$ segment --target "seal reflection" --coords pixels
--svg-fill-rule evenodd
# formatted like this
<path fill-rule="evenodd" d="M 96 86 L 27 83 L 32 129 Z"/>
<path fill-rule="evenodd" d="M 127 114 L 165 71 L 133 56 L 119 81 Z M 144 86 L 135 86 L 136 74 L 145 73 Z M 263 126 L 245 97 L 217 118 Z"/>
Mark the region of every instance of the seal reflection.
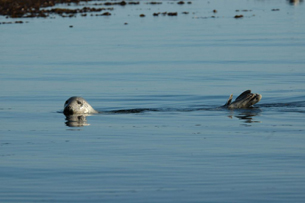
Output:
<path fill-rule="evenodd" d="M 261 123 L 261 121 L 257 120 L 261 112 L 262 111 L 258 108 L 253 108 L 249 109 L 243 109 L 235 110 L 237 109 L 230 111 L 228 117 L 232 119 L 234 117 L 238 118 L 239 119 L 245 123 Z"/>
<path fill-rule="evenodd" d="M 65 126 L 74 127 L 80 127 L 87 126 L 91 125 L 87 123 L 87 118 L 86 120 L 87 115 L 68 115 L 70 116 L 66 116 L 65 120 L 66 120 L 65 124 L 67 125 Z"/>

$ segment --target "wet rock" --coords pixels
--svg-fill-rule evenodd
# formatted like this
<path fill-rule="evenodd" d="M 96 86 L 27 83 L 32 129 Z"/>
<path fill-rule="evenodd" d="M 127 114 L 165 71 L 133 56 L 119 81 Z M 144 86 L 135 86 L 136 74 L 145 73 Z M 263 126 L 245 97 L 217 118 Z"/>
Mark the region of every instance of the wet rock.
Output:
<path fill-rule="evenodd" d="M 0 0 L 0 14 L 8 17 L 17 18 L 29 18 L 40 17 L 45 18 L 47 17 L 54 18 L 53 14 L 56 14 L 62 17 L 76 17 L 79 13 L 83 17 L 88 16 L 88 12 L 100 12 L 103 10 L 113 10 L 113 8 L 106 8 L 86 7 L 74 9 L 64 8 L 54 8 L 53 6 L 59 3 L 67 3 L 68 6 L 73 5 L 72 3 L 87 2 L 92 0 Z M 121 6 L 132 5 L 137 5 L 141 3 L 138 1 L 129 1 L 125 0 L 121 1 L 109 0 L 107 2 L 104 0 L 100 1 L 91 5 L 97 6 L 102 5 L 107 6 L 117 5 Z M 166 12 L 162 15 L 177 16 L 177 12 L 166 13 Z M 147 3 L 148 4 L 154 5 L 163 3 L 160 1 L 158 2 L 156 1 L 152 1 Z M 170 3 L 177 4 L 182 4 L 180 5 L 187 3 L 184 1 L 173 1 Z M 109 12 L 102 14 L 103 15 L 111 15 Z M 154 13 L 153 16 L 157 16 L 161 13 Z M 53 8 L 47 9 L 45 7 L 53 7 Z M 190 0 L 187 4 L 191 4 Z M 144 18 L 144 14 L 140 16 Z M 92 17 L 96 14 L 91 14 Z M 87 3 L 83 5 L 88 5 Z"/>
<path fill-rule="evenodd" d="M 189 12 L 182 12 L 182 14 L 189 14 Z"/>
<path fill-rule="evenodd" d="M 270 11 L 280 11 L 280 9 L 273 9 Z"/>
<path fill-rule="evenodd" d="M 300 4 L 298 3 L 303 3 L 303 0 L 287 0 L 288 3 L 295 6 L 296 5 Z"/>
<path fill-rule="evenodd" d="M 124 5 L 128 4 L 124 1 L 117 3 L 122 6 L 126 6 Z"/>
<path fill-rule="evenodd" d="M 235 19 L 240 18 L 245 17 L 242 15 L 235 15 L 234 18 L 237 18 Z"/>
<path fill-rule="evenodd" d="M 110 2 L 109 2 L 105 2 L 104 5 L 106 6 L 110 6 L 115 4 Z"/>
<path fill-rule="evenodd" d="M 179 14 L 176 12 L 170 12 L 166 15 L 171 16 L 177 16 Z"/>
<path fill-rule="evenodd" d="M 14 24 L 11 22 L 2 22 L 2 24 Z"/>
<path fill-rule="evenodd" d="M 0 15 L 5 15 L 13 18 L 30 17 L 47 17 L 47 14 L 43 13 L 44 12 L 40 10 L 40 8 L 54 6 L 59 1 L 55 0 L 0 0 Z M 67 0 L 65 1 L 74 2 L 78 2 L 81 0 Z M 62 0 L 63 2 L 66 0 Z"/>
<path fill-rule="evenodd" d="M 100 15 L 102 16 L 110 16 L 112 14 L 109 12 L 105 12 Z"/>
<path fill-rule="evenodd" d="M 120 1 L 122 2 L 105 2 L 104 4 L 105 6 L 118 5 L 124 6 L 128 4 L 124 1 Z M 129 5 L 137 5 L 141 3 L 138 2 L 128 2 Z"/>
<path fill-rule="evenodd" d="M 139 2 L 130 2 L 127 4 L 132 5 L 139 5 L 141 3 Z"/>
<path fill-rule="evenodd" d="M 145 14 L 141 14 L 138 16 L 142 17 L 145 17 Z"/>
<path fill-rule="evenodd" d="M 217 10 L 215 9 L 214 8 L 213 13 L 217 13 Z"/>
<path fill-rule="evenodd" d="M 244 9 L 242 10 L 234 10 L 237 12 L 241 12 L 239 11 L 246 12 L 251 12 L 253 10 Z"/>
<path fill-rule="evenodd" d="M 147 4 L 156 5 L 158 4 L 162 4 L 162 2 L 147 2 Z"/>

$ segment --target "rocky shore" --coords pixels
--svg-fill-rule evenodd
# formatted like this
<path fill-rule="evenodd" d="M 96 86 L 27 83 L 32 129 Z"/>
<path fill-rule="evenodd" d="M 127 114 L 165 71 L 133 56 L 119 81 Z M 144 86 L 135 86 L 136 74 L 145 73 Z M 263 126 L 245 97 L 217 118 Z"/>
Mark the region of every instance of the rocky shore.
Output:
<path fill-rule="evenodd" d="M 73 4 L 71 3 L 77 4 L 81 2 L 87 2 L 91 0 L 33 0 L 0 0 L 0 15 L 12 18 L 19 18 L 42 17 L 47 17 L 51 14 L 57 14 L 63 17 L 71 17 L 78 13 L 99 12 L 105 10 L 112 10 L 108 8 L 105 8 L 85 7 L 81 9 L 77 9 L 57 8 L 49 9 L 46 7 L 52 7 L 57 4 L 61 4 L 65 3 L 68 5 Z M 114 5 L 121 5 L 123 6 L 127 4 L 124 0 L 119 2 L 105 2 L 104 4 L 105 6 Z"/>
<path fill-rule="evenodd" d="M 117 5 L 119 6 L 134 5 L 139 5 L 141 2 L 133 1 L 103 1 L 100 3 L 91 4 L 97 6 L 104 6 L 103 8 L 89 7 L 83 7 L 82 9 L 78 9 L 56 8 L 49 9 L 46 7 L 52 7 L 58 4 L 67 4 L 68 6 L 72 4 L 78 4 L 82 2 L 89 2 L 92 0 L 0 0 L 0 15 L 6 16 L 8 18 L 24 18 L 39 17 L 43 17 L 43 18 L 47 17 L 51 14 L 57 14 L 63 17 L 73 17 L 75 14 L 79 13 L 83 14 L 89 12 L 100 12 L 104 10 L 113 10 L 113 8 L 109 8 L 109 6 L 113 6 Z M 162 4 L 162 2 L 145 2 L 151 4 Z M 173 2 L 182 5 L 186 3 L 183 1 Z M 192 2 L 186 2 L 189 4 Z"/>

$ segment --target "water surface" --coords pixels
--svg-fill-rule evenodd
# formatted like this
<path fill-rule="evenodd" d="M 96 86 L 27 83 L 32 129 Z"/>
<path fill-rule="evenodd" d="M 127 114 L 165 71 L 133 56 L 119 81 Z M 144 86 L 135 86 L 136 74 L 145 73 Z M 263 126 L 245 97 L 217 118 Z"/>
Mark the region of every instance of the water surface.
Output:
<path fill-rule="evenodd" d="M 159 5 L 150 5 L 141 0 L 139 5 L 115 6 L 111 16 L 94 16 L 67 18 L 21 19 L 29 23 L 0 25 L 0 83 L 1 87 L 0 114 L 0 202 L 303 202 L 305 186 L 304 115 L 305 110 L 304 59 L 305 48 L 304 7 L 303 1 L 295 5 L 285 1 L 198 1 L 178 6 L 174 1 L 165 1 Z M 63 114 L 59 113 L 66 99 L 76 95 L 82 96 L 97 110 L 106 111 L 147 108 L 159 110 L 134 113 L 104 113 L 88 116 L 85 127 L 69 127 Z M 261 101 L 254 109 L 238 110 L 217 109 L 225 103 L 231 93 L 236 97 L 247 88 L 264 95 Z M 153 17 L 153 12 L 178 12 L 178 16 L 163 16 Z M 93 6 L 94 1 L 79 6 Z M 233 16 L 241 14 L 245 17 L 238 19 Z M 0 17 L 1 22 L 12 20 Z M 139 17 L 143 12 L 144 18 Z M 186 11 L 190 14 L 181 14 Z"/>

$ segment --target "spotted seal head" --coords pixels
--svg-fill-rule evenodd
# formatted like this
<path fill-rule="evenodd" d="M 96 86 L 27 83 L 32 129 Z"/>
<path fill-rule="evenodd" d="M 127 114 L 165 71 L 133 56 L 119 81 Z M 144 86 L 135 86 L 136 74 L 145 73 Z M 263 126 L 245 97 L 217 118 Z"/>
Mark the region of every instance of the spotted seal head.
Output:
<path fill-rule="evenodd" d="M 231 94 L 227 102 L 224 106 L 225 107 L 229 109 L 244 108 L 248 108 L 257 103 L 261 100 L 262 96 L 262 95 L 255 93 L 251 93 L 251 90 L 246 90 L 236 98 L 234 102 L 231 103 L 233 96 L 233 94 Z"/>
<path fill-rule="evenodd" d="M 82 114 L 89 114 L 98 113 L 97 111 L 93 109 L 93 108 L 86 100 L 81 97 L 79 97 L 73 96 L 75 97 L 71 97 L 65 102 L 64 107 L 63 113 L 67 116 L 69 115 Z"/>

